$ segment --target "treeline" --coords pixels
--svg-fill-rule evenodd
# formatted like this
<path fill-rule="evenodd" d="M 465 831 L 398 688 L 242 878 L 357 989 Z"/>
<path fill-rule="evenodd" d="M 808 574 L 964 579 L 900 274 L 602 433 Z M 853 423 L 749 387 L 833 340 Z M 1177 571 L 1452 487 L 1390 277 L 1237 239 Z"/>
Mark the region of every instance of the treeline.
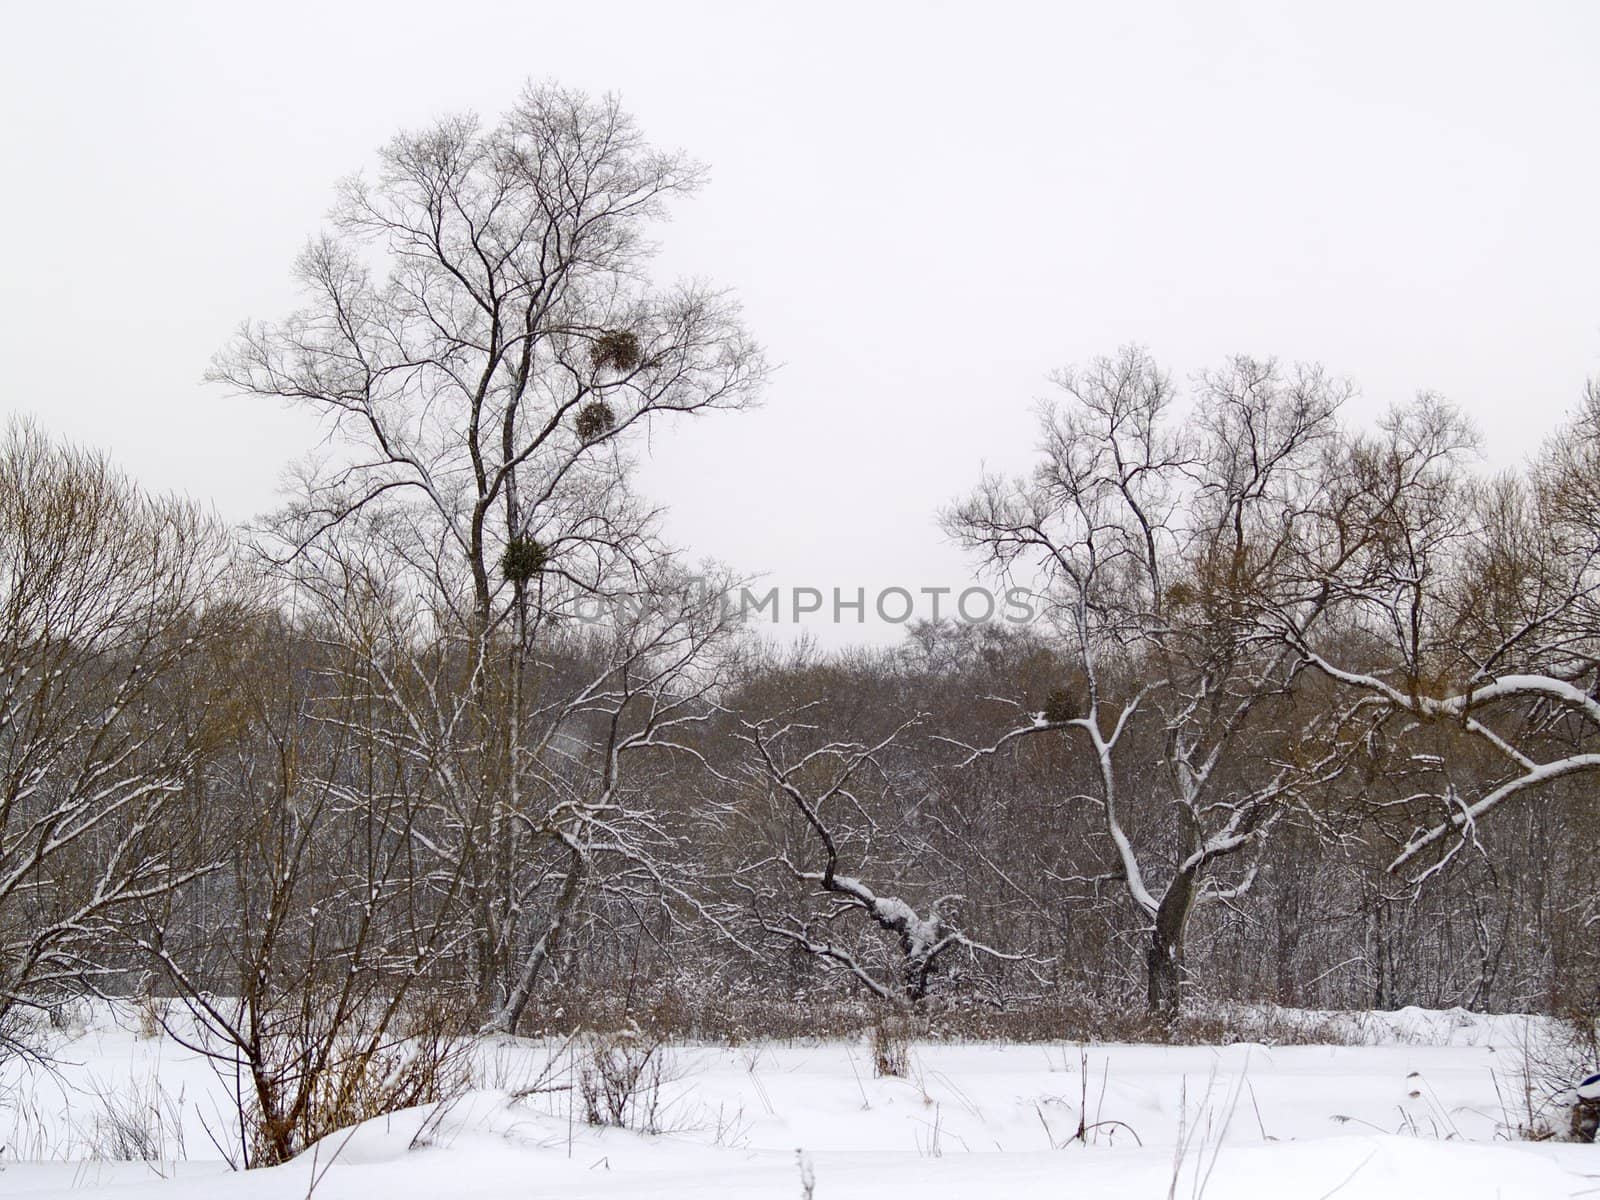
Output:
<path fill-rule="evenodd" d="M 1461 415 L 1425 396 L 1364 431 L 1341 422 L 1348 387 L 1319 370 L 1237 358 L 1183 389 L 1137 348 L 1060 375 L 1030 476 L 986 480 L 943 512 L 946 528 L 992 575 L 1039 597 L 1033 626 L 923 624 L 896 648 L 829 655 L 763 646 L 718 600 L 737 578 L 689 570 L 663 543 L 653 510 L 632 492 L 629 447 L 658 422 L 749 404 L 766 371 L 729 298 L 701 286 L 650 287 L 645 230 L 700 168 L 647 145 L 615 103 L 544 86 L 491 129 L 458 117 L 390 143 L 375 174 L 344 183 L 328 229 L 300 258 L 307 306 L 280 324 L 245 326 L 212 371 L 240 393 L 304 404 L 326 419 L 329 440 L 287 508 L 235 535 L 187 503 L 144 496 L 103 461 L 14 425 L 0 455 L 0 1045 L 30 1054 L 49 1011 L 85 991 L 178 998 L 198 1017 L 198 1046 L 252 1079 L 258 1161 L 278 1160 L 314 1138 L 332 1064 L 360 1063 L 338 1086 L 370 1089 L 397 1041 L 427 1030 L 538 1031 L 649 1008 L 793 1015 L 799 1002 L 1025 1017 L 1048 1006 L 1148 1007 L 1158 1028 L 1180 1019 L 1186 995 L 1341 1009 L 1421 1004 L 1546 1011 L 1593 1006 L 1598 985 L 1595 778 L 1600 769 L 1600 390 L 1524 471 L 1486 478 Z"/>

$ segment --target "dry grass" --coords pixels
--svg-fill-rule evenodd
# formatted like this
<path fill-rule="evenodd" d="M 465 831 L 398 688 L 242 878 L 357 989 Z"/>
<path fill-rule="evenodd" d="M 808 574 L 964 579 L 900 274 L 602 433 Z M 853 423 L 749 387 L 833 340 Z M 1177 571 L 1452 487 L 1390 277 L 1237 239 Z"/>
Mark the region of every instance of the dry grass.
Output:
<path fill-rule="evenodd" d="M 1507 1095 L 1508 1085 L 1499 1080 L 1505 1127 L 1509 1135 L 1527 1140 L 1593 1141 L 1592 1122 L 1600 1115 L 1579 1102 L 1574 1090 L 1578 1082 L 1596 1070 L 1600 1060 L 1600 999 L 1585 1006 L 1570 1008 L 1560 1019 L 1547 1023 L 1544 1037 L 1528 1031 L 1519 1047 L 1519 1069 L 1509 1086 L 1515 1093 Z"/>
<path fill-rule="evenodd" d="M 536 1037 L 574 1037 L 590 1031 L 634 1027 L 653 1038 L 681 1043 L 740 1044 L 763 1041 L 849 1040 L 873 1036 L 887 1020 L 902 1020 L 906 1039 L 930 1041 L 966 1041 L 1209 1044 L 1258 1043 L 1270 1045 L 1359 1045 L 1396 1040 L 1396 1032 L 1364 1014 L 1318 1013 L 1236 1004 L 1194 1005 L 1172 1026 L 1149 1015 L 1140 1002 L 1114 1002 L 1067 996 L 1039 998 L 1002 1009 L 990 1005 L 935 1000 L 904 1014 L 870 998 L 763 996 L 714 986 L 701 993 L 665 985 L 646 989 L 602 986 L 563 996 L 560 1008 L 528 1014 L 527 1030 Z"/>
<path fill-rule="evenodd" d="M 910 1040 L 913 1030 L 912 1022 L 904 1013 L 892 1013 L 882 1017 L 871 1026 L 870 1043 L 875 1077 L 905 1078 L 910 1067 Z"/>
<path fill-rule="evenodd" d="M 145 1080 L 132 1079 L 126 1089 L 96 1083 L 96 1109 L 87 1127 L 80 1127 L 78 1133 L 87 1149 L 86 1157 L 91 1160 L 141 1162 L 160 1164 L 182 1160 L 187 1157 L 182 1121 L 183 1095 L 171 1096 L 153 1076 Z"/>

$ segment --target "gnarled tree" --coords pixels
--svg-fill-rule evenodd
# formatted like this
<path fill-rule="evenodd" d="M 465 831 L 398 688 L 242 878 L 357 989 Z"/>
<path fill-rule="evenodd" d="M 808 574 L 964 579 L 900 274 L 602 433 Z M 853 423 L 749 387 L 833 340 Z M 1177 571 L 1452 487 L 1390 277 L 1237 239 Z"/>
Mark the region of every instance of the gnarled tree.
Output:
<path fill-rule="evenodd" d="M 960 952 L 1019 962 L 1027 957 L 999 950 L 964 933 L 955 911 L 964 897 L 953 894 L 927 896 L 928 886 L 902 877 L 891 890 L 881 878 L 869 883 L 864 874 L 904 874 L 915 867 L 921 846 L 899 829 L 909 799 L 896 797 L 881 828 L 864 796 L 865 787 L 895 797 L 886 755 L 922 718 L 905 721 L 871 743 L 829 738 L 817 725 L 826 705 L 818 702 L 778 717 L 740 722 L 735 739 L 744 752 L 740 775 L 733 778 L 756 804 L 746 821 L 766 834 L 750 840 L 751 859 L 740 866 L 734 879 L 754 922 L 765 937 L 803 952 L 831 968 L 841 968 L 879 999 L 916 1006 L 928 996 L 931 978 L 945 956 Z M 880 969 L 853 924 L 870 926 L 892 939 L 891 970 Z M 794 839 L 782 835 L 797 820 Z M 798 885 L 798 896 L 785 884 Z"/>
<path fill-rule="evenodd" d="M 1192 415 L 1179 420 L 1171 381 L 1142 350 L 1130 349 L 1055 380 L 1066 400 L 1045 410 L 1043 458 L 1030 479 L 990 479 L 945 517 L 948 531 L 1002 575 L 1038 587 L 1070 668 L 1046 696 L 998 697 L 1021 715 L 1012 729 L 987 748 L 967 747 L 971 763 L 1037 735 L 1067 736 L 1093 758 L 1098 785 L 1083 800 L 1097 807 L 1110 858 L 1104 880 L 1119 883 L 1144 924 L 1149 1004 L 1166 1018 L 1178 1013 L 1183 989 L 1185 937 L 1193 910 L 1247 893 L 1256 878 L 1255 853 L 1300 795 L 1340 770 L 1340 751 L 1284 753 L 1283 748 L 1315 745 L 1306 735 L 1324 716 L 1295 703 L 1304 653 L 1278 639 L 1261 611 L 1287 612 L 1304 638 L 1330 620 L 1333 593 L 1305 589 L 1282 569 L 1299 546 L 1300 526 L 1329 505 L 1343 387 L 1311 367 L 1285 373 L 1275 363 L 1239 358 L 1198 380 Z"/>

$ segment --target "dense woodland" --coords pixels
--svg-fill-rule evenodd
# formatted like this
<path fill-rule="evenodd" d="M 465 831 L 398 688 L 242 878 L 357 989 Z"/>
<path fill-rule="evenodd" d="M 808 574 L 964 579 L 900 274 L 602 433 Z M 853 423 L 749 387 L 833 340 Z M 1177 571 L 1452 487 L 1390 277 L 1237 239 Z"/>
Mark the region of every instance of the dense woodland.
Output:
<path fill-rule="evenodd" d="M 145 495 L 104 459 L 15 424 L 0 447 L 0 1038 L 9 1053 L 43 1053 L 48 1013 L 84 992 L 171 998 L 202 1017 L 208 1053 L 232 1057 L 255 1082 L 268 1158 L 302 1146 L 316 1063 L 380 1052 L 433 1012 L 475 1031 L 532 1032 L 629 1017 L 705 1034 L 796 1028 L 823 1011 L 911 1011 L 960 1029 L 1052 1011 L 1148 1012 L 1157 1031 L 1226 1000 L 1340 1009 L 1421 1005 L 1546 1012 L 1592 1009 L 1600 976 L 1600 812 L 1600 388 L 1591 387 L 1524 470 L 1487 474 L 1468 422 L 1443 399 L 1424 395 L 1364 429 L 1343 417 L 1350 386 L 1319 368 L 1237 358 L 1184 382 L 1135 347 L 1054 376 L 1032 473 L 926 499 L 987 579 L 1036 592 L 1034 623 L 921 623 L 896 647 L 839 654 L 772 645 L 718 601 L 740 578 L 681 560 L 632 483 L 631 454 L 647 431 L 690 420 L 730 420 L 758 398 L 768 370 L 731 297 L 699 284 L 657 289 L 647 277 L 654 223 L 700 179 L 697 163 L 650 146 L 614 101 L 538 86 L 497 125 L 457 117 L 393 140 L 374 171 L 341 184 L 328 225 L 298 260 L 305 307 L 279 323 L 247 324 L 214 361 L 212 379 L 261 403 L 294 402 L 321 416 L 327 436 L 283 509 L 242 530 L 225 530 L 193 503 Z"/>

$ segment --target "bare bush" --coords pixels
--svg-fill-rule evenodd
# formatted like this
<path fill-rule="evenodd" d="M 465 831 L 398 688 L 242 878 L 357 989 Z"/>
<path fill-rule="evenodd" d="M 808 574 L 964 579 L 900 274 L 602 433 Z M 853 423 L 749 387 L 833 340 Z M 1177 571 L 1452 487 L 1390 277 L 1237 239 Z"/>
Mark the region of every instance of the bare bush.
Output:
<path fill-rule="evenodd" d="M 451 1032 L 435 1024 L 388 1044 L 375 1046 L 359 1037 L 349 1037 L 336 1050 L 325 1068 L 318 1073 L 306 1103 L 298 1114 L 292 1140 L 295 1145 L 310 1146 L 326 1136 L 378 1117 L 417 1106 L 440 1104 L 455 1099 L 467 1089 L 469 1077 L 466 1043 L 458 1027 Z M 282 1131 L 259 1120 L 252 1131 L 256 1144 L 256 1161 L 267 1161 L 282 1140 Z"/>
<path fill-rule="evenodd" d="M 662 1041 L 631 1029 L 590 1035 L 579 1051 L 577 1082 L 586 1120 L 589 1125 L 619 1127 L 650 1134 L 663 1133 L 663 1085 L 670 1081 L 669 1065 Z"/>

